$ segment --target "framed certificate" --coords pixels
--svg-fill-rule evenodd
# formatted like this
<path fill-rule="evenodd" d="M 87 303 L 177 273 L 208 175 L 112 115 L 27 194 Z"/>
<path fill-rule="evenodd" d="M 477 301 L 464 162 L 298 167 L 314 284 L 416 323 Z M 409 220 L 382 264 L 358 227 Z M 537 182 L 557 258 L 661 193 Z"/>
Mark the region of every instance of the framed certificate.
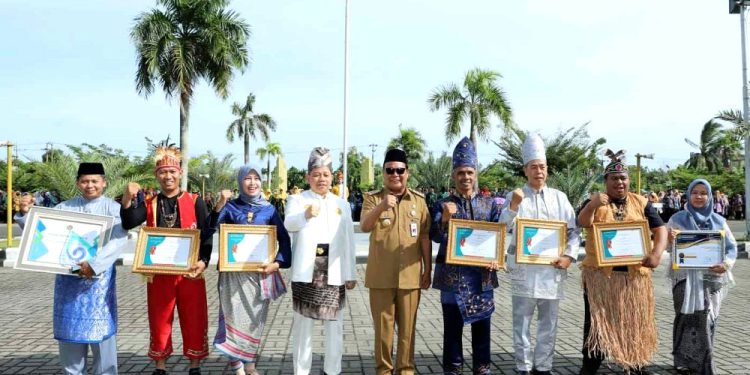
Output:
<path fill-rule="evenodd" d="M 567 223 L 563 221 L 554 221 L 517 218 L 516 223 L 516 263 L 523 264 L 549 265 L 563 254 L 567 244 Z"/>
<path fill-rule="evenodd" d="M 650 232 L 647 221 L 642 221 L 617 222 L 603 223 L 594 223 L 593 226 L 597 256 L 596 258 L 598 266 L 603 267 L 637 265 L 641 263 L 643 259 L 650 251 Z"/>
<path fill-rule="evenodd" d="M 249 225 L 221 224 L 219 238 L 219 272 L 244 271 L 257 271 L 265 263 L 269 263 L 275 260 L 277 244 L 277 230 L 276 226 L 262 225 Z"/>
<path fill-rule="evenodd" d="M 132 269 L 133 273 L 183 275 L 188 273 L 191 266 L 197 261 L 200 242 L 200 230 L 196 229 L 164 228 L 143 226 L 140 230 L 136 246 Z"/>
<path fill-rule="evenodd" d="M 725 235 L 724 231 L 692 231 L 672 230 L 675 234 L 675 239 L 672 245 L 672 265 L 673 269 L 707 269 L 715 265 L 723 263 L 725 254 Z"/>
<path fill-rule="evenodd" d="M 446 263 L 458 265 L 487 266 L 493 262 L 497 262 L 501 268 L 504 266 L 505 260 L 503 254 L 505 239 L 506 227 L 503 223 L 454 219 L 449 220 L 449 227 L 446 259 Z"/>
<path fill-rule="evenodd" d="M 53 209 L 34 206 L 29 211 L 20 244 L 19 253 L 14 268 L 24 270 L 46 272 L 75 276 L 71 272 L 71 268 L 84 261 L 89 261 L 95 257 L 100 249 L 108 242 L 114 221 L 114 217 Z"/>

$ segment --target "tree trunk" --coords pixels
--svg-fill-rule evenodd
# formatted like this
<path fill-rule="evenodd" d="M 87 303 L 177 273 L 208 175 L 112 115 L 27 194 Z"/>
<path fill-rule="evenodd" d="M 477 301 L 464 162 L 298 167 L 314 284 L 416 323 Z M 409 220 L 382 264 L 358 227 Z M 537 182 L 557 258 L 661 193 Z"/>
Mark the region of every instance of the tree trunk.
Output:
<path fill-rule="evenodd" d="M 477 164 L 475 170 L 474 192 L 476 193 L 479 192 L 479 182 L 478 184 L 479 175 L 480 169 L 479 171 L 478 151 L 477 136 L 477 132 L 476 128 L 473 123 L 473 119 L 472 119 L 470 139 L 475 149 L 477 156 Z"/>
<path fill-rule="evenodd" d="M 245 165 L 249 164 L 249 154 L 250 150 L 249 149 L 250 137 L 249 133 L 245 130 L 244 137 L 244 163 Z"/>
<path fill-rule="evenodd" d="M 268 184 L 267 189 L 269 189 L 270 191 L 271 185 L 271 179 L 270 160 L 270 154 L 269 152 L 267 159 L 267 174 Z"/>
<path fill-rule="evenodd" d="M 181 90 L 180 97 L 180 147 L 182 158 L 182 171 L 181 188 L 183 191 L 187 191 L 188 176 L 189 152 L 188 144 L 190 99 L 189 95 L 185 92 Z"/>

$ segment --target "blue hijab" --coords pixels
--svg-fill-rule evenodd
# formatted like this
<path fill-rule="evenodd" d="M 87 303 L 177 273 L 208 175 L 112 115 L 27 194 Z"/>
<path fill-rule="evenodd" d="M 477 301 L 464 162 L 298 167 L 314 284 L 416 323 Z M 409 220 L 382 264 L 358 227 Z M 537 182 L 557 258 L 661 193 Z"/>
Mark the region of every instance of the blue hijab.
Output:
<path fill-rule="evenodd" d="M 684 221 L 680 216 L 676 223 L 688 230 L 697 230 L 701 229 L 712 230 L 719 230 L 723 229 L 725 219 L 713 211 L 713 198 L 711 185 L 706 179 L 696 179 L 688 186 L 687 193 L 688 199 L 685 206 L 687 211 L 690 215 L 685 215 Z M 704 206 L 699 208 L 693 206 L 690 200 L 691 192 L 697 184 L 702 184 L 706 187 L 708 195 Z"/>
<path fill-rule="evenodd" d="M 252 171 L 253 171 L 258 175 L 261 180 L 261 186 L 262 184 L 262 178 L 261 169 L 254 165 L 245 165 L 240 167 L 237 175 L 238 190 L 240 195 L 239 199 L 248 204 L 252 207 L 260 207 L 265 206 L 271 204 L 263 197 L 262 190 L 262 185 L 257 195 L 253 196 L 249 195 L 244 189 L 243 182 L 246 176 Z"/>

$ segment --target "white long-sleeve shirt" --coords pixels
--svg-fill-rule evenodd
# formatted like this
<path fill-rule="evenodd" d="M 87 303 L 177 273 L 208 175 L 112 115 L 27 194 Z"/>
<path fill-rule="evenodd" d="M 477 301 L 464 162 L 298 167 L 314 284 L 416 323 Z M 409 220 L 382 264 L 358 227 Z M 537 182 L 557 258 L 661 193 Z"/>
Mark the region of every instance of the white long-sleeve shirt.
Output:
<path fill-rule="evenodd" d="M 292 282 L 311 282 L 314 269 L 317 244 L 329 244 L 328 267 L 328 285 L 342 285 L 347 281 L 356 280 L 356 261 L 353 223 L 351 217 L 351 208 L 347 202 L 329 192 L 325 195 L 320 195 L 308 190 L 298 195 L 290 195 L 285 210 L 285 226 L 292 236 Z M 320 207 L 319 214 L 309 219 L 305 218 L 305 211 L 309 205 L 316 205 Z"/>
<path fill-rule="evenodd" d="M 564 297 L 563 283 L 567 276 L 567 270 L 557 269 L 550 265 L 539 265 L 517 264 L 515 260 L 516 234 L 515 221 L 516 217 L 532 219 L 565 221 L 567 225 L 567 246 L 563 254 L 576 260 L 578 254 L 580 241 L 580 235 L 577 227 L 575 213 L 567 197 L 563 192 L 546 186 L 538 191 L 525 184 L 522 189 L 524 193 L 524 197 L 518 208 L 518 211 L 513 211 L 509 208 L 513 192 L 508 194 L 500 217 L 500 222 L 505 223 L 511 235 L 508 260 L 507 264 L 511 280 L 511 291 L 513 295 L 530 298 L 551 299 L 560 299 Z"/>

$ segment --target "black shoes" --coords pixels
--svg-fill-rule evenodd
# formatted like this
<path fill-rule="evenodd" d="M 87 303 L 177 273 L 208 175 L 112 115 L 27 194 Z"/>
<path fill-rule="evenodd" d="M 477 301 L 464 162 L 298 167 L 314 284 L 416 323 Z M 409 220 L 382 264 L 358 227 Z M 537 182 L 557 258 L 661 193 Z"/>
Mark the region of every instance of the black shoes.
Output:
<path fill-rule="evenodd" d="M 201 375 L 201 371 L 200 368 L 190 368 L 188 374 L 191 375 Z M 168 375 L 167 371 L 165 370 L 159 369 L 155 369 L 152 373 L 151 375 Z"/>
<path fill-rule="evenodd" d="M 550 371 L 542 371 L 534 370 L 533 373 L 535 375 L 552 375 L 552 372 Z"/>
<path fill-rule="evenodd" d="M 530 371 L 516 370 L 516 373 L 519 375 L 531 375 L 531 372 Z"/>

